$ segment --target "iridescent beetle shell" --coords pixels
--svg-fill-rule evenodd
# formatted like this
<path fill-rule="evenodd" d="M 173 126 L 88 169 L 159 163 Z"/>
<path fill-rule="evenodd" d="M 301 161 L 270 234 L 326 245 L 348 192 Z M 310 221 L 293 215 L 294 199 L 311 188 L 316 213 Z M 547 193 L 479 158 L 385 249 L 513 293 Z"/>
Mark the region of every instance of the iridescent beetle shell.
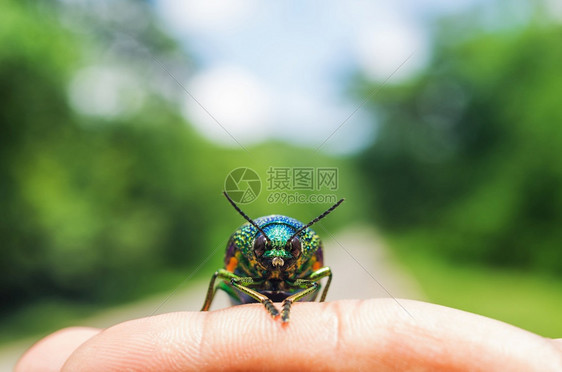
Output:
<path fill-rule="evenodd" d="M 255 254 L 253 249 L 255 240 L 262 233 L 249 223 L 244 224 L 233 233 L 228 242 L 224 262 L 226 270 L 242 277 L 258 277 L 266 279 L 263 288 L 257 289 L 258 292 L 265 294 L 275 302 L 281 301 L 297 290 L 285 286 L 285 281 L 306 278 L 313 272 L 323 267 L 323 257 L 322 244 L 320 238 L 312 228 L 305 228 L 298 236 L 301 243 L 301 252 L 298 258 L 294 259 L 285 249 L 288 241 L 298 229 L 302 228 L 304 224 L 296 219 L 281 215 L 270 215 L 254 220 L 271 240 L 274 252 L 268 256 L 267 250 L 262 257 L 272 260 L 276 257 L 282 257 L 287 263 L 285 270 L 272 270 L 272 265 L 264 264 Z M 233 291 L 225 287 L 233 288 L 225 283 L 219 287 L 230 293 L 233 304 L 257 302 L 248 295 L 240 296 L 233 296 Z M 314 292 L 312 296 L 302 300 L 314 300 L 318 292 Z"/>

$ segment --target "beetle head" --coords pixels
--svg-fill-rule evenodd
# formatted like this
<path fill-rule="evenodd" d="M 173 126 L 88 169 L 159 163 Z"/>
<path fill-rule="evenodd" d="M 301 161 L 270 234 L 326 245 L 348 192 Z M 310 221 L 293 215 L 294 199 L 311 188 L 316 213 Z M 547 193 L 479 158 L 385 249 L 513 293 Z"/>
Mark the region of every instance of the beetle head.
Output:
<path fill-rule="evenodd" d="M 302 254 L 302 248 L 301 243 L 298 237 L 293 237 L 295 230 L 284 224 L 280 223 L 274 223 L 263 228 L 265 235 L 259 232 L 254 240 L 253 247 L 254 254 L 262 266 L 271 270 L 284 270 L 293 266 L 296 261 Z"/>
<path fill-rule="evenodd" d="M 302 253 L 302 245 L 299 236 L 307 230 L 312 225 L 328 215 L 330 213 L 344 201 L 344 199 L 339 200 L 338 202 L 307 224 L 301 227 L 296 230 L 283 223 L 274 223 L 261 227 L 253 220 L 246 215 L 235 203 L 225 191 L 224 195 L 234 208 L 253 226 L 258 230 L 253 243 L 253 252 L 260 264 L 265 268 L 271 270 L 285 270 L 293 266 Z"/>

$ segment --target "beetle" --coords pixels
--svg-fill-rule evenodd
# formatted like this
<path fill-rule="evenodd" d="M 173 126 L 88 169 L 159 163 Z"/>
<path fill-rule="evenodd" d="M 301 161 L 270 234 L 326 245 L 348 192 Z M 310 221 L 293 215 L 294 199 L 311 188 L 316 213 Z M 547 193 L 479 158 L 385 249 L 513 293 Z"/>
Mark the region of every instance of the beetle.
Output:
<path fill-rule="evenodd" d="M 321 287 L 319 280 L 328 277 L 326 284 L 319 301 L 324 301 L 332 279 L 331 269 L 323 265 L 322 243 L 319 236 L 309 227 L 324 218 L 342 203 L 342 199 L 306 225 L 295 219 L 281 215 L 270 215 L 251 220 L 236 204 L 225 191 L 225 197 L 241 216 L 248 221 L 233 233 L 227 244 L 224 262 L 225 267 L 217 270 L 211 279 L 202 311 L 208 311 L 210 307 L 217 289 L 224 290 L 230 296 L 232 304 L 242 304 L 254 302 L 261 302 L 274 319 L 280 314 L 272 302 L 281 302 L 281 320 L 285 323 L 289 321 L 291 305 L 296 301 L 314 301 Z M 222 280 L 215 288 L 217 278 Z"/>

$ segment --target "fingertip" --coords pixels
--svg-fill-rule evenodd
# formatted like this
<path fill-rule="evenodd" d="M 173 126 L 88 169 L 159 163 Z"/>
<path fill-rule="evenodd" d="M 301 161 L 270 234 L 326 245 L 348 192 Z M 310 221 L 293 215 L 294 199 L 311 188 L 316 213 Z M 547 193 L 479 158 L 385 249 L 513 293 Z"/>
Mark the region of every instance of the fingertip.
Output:
<path fill-rule="evenodd" d="M 15 370 L 17 372 L 46 371 L 44 372 L 55 371 L 60 371 L 67 358 L 83 343 L 100 332 L 99 329 L 84 327 L 73 327 L 60 330 L 42 339 L 36 343 L 22 355 L 16 365 Z"/>
<path fill-rule="evenodd" d="M 62 371 L 120 371 L 127 370 L 150 371 L 177 371 L 180 362 L 193 367 L 198 364 L 199 347 L 205 322 L 206 313 L 186 313 L 172 313 L 133 320 L 118 324 L 105 330 L 89 340 L 74 352 L 63 366 Z"/>

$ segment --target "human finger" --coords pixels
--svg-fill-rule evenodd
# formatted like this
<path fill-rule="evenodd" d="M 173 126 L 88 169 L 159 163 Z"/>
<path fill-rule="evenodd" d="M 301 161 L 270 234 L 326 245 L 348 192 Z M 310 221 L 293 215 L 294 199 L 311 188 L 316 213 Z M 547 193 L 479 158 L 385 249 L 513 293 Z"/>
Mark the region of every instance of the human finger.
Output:
<path fill-rule="evenodd" d="M 119 371 L 128 369 L 138 371 L 178 371 L 216 369 L 250 370 L 267 368 L 272 370 L 313 369 L 358 369 L 401 370 L 415 368 L 438 370 L 562 370 L 562 354 L 553 341 L 498 321 L 457 310 L 416 301 L 400 300 L 401 308 L 392 298 L 360 301 L 350 300 L 325 303 L 296 303 L 292 311 L 291 323 L 285 325 L 272 319 L 259 304 L 238 306 L 213 312 L 181 312 L 129 321 L 110 328 L 93 337 L 78 348 L 70 357 L 62 370 L 71 371 Z"/>
<path fill-rule="evenodd" d="M 71 354 L 85 341 L 100 332 L 99 329 L 80 327 L 73 327 L 60 330 L 42 339 L 32 346 L 19 360 L 15 368 L 15 372 L 20 372 L 43 371 L 47 372 L 52 371 L 60 371 L 63 365 Z"/>

